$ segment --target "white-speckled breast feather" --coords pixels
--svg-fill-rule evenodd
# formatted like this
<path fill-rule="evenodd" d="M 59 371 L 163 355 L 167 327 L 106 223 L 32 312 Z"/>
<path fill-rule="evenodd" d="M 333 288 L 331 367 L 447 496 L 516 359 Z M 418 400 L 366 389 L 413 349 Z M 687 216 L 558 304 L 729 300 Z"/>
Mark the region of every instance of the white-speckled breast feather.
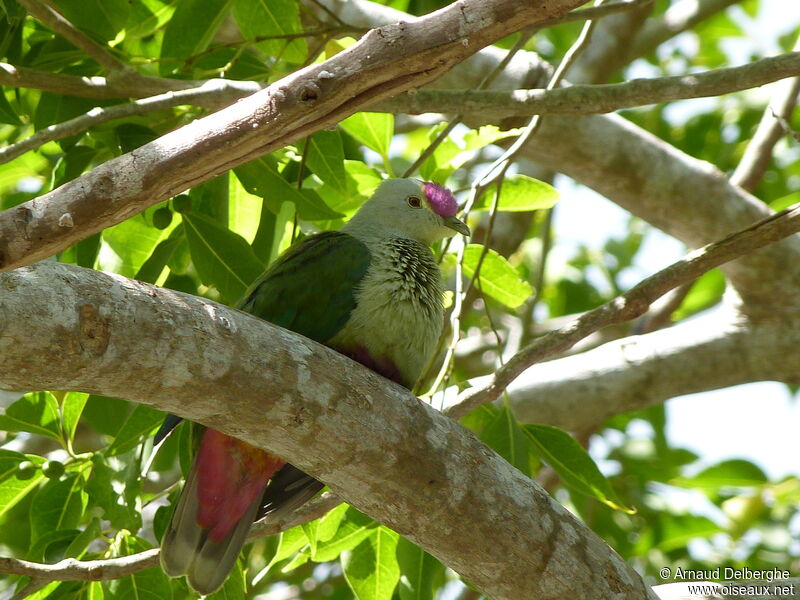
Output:
<path fill-rule="evenodd" d="M 374 364 L 375 370 L 391 377 L 392 366 L 400 377 L 392 377 L 410 389 L 422 373 L 435 349 L 443 324 L 442 287 L 440 271 L 429 248 L 416 240 L 400 237 L 391 237 L 380 240 L 365 240 L 371 254 L 370 265 L 356 292 L 357 305 L 343 329 L 330 341 L 329 345 L 363 362 L 364 352 Z"/>

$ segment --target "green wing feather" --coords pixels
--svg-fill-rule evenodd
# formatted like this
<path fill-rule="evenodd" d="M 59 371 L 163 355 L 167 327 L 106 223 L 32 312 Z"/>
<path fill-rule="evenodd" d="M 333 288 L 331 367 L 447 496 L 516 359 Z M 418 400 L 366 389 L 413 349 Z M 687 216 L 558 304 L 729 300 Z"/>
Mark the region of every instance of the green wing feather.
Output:
<path fill-rule="evenodd" d="M 357 286 L 365 274 L 370 264 L 370 253 L 365 244 L 350 235 L 339 232 L 324 232 L 308 238 L 288 250 L 252 285 L 236 308 L 322 343 L 332 338 L 346 323 L 356 304 L 355 292 Z"/>

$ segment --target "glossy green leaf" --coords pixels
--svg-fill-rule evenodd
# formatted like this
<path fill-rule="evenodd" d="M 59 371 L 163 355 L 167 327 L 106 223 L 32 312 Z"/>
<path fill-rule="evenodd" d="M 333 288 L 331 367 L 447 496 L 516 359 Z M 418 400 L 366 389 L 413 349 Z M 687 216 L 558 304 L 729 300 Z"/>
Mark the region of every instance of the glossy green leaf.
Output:
<path fill-rule="evenodd" d="M 145 215 L 139 215 L 102 231 L 103 240 L 114 253 L 101 252 L 99 261 L 102 269 L 119 273 L 128 277 L 134 277 L 150 257 L 158 244 L 169 237 L 170 232 L 174 229 L 177 224 L 176 220 L 166 229 L 158 229 L 148 222 Z"/>
<path fill-rule="evenodd" d="M 519 174 L 505 178 L 502 184 L 498 210 L 508 212 L 517 212 L 548 209 L 553 207 L 559 201 L 559 194 L 557 190 L 547 183 L 524 175 Z M 474 210 L 488 210 L 492 207 L 496 193 L 496 187 L 492 192 L 484 194 L 474 206 Z"/>
<path fill-rule="evenodd" d="M 249 40 L 261 37 L 278 36 L 297 33 L 302 30 L 297 3 L 292 0 L 234 0 L 233 9 L 233 15 L 242 34 Z M 257 46 L 263 50 L 267 55 L 278 56 L 290 62 L 301 63 L 306 59 L 307 49 L 305 41 L 301 39 L 290 40 L 280 39 L 257 41 Z"/>
<path fill-rule="evenodd" d="M 38 562 L 47 563 L 57 562 L 65 557 L 68 549 L 80 535 L 81 531 L 77 529 L 58 529 L 56 530 L 46 531 L 36 538 L 28 552 L 27 557 L 31 560 Z"/>
<path fill-rule="evenodd" d="M 717 489 L 724 486 L 741 487 L 747 487 L 760 486 L 768 481 L 767 477 L 763 470 L 753 463 L 743 459 L 730 459 L 711 466 L 692 477 L 682 477 L 671 480 L 671 484 L 687 487 L 692 489 L 699 488 Z"/>
<path fill-rule="evenodd" d="M 151 568 L 135 572 L 131 575 L 120 579 L 114 587 L 112 596 L 114 600 L 172 600 L 172 587 L 169 579 L 160 568 Z M 143 539 L 128 535 L 120 546 L 120 555 L 129 555 L 150 549 L 150 544 Z"/>
<path fill-rule="evenodd" d="M 237 177 L 229 177 L 229 226 L 232 231 L 242 236 L 248 243 L 252 244 L 259 227 L 262 208 L 264 201 L 261 197 L 250 193 L 246 190 Z"/>
<path fill-rule="evenodd" d="M 92 469 L 85 488 L 91 505 L 102 509 L 102 518 L 110 522 L 112 526 L 118 529 L 134 530 L 137 524 L 140 520 L 137 503 L 129 504 L 123 494 L 118 491 L 123 482 L 124 474 L 116 472 L 108 463 L 104 455 L 96 452 L 92 458 Z"/>
<path fill-rule="evenodd" d="M 235 173 L 247 191 L 265 199 L 269 208 L 273 213 L 277 214 L 283 202 L 293 202 L 301 219 L 308 221 L 335 219 L 342 217 L 343 215 L 330 209 L 319 196 L 311 190 L 299 190 L 279 173 L 275 161 L 266 156 L 236 168 Z"/>
<path fill-rule="evenodd" d="M 217 222 L 203 215 L 190 211 L 182 214 L 184 229 L 194 265 L 204 284 L 216 286 L 226 303 L 232 304 L 242 296 L 251 282 L 263 272 L 264 266 L 254 254 L 249 244 L 239 235 L 222 226 Z"/>
<path fill-rule="evenodd" d="M 67 392 L 64 397 L 61 404 L 62 423 L 65 436 L 69 440 L 74 439 L 75 432 L 81 414 L 89 396 L 89 394 L 78 392 Z"/>
<path fill-rule="evenodd" d="M 21 126 L 22 122 L 19 118 L 15 110 L 6 97 L 5 93 L 0 90 L 0 123 L 5 123 L 17 126 Z"/>
<path fill-rule="evenodd" d="M 185 239 L 183 229 L 177 231 L 178 235 L 174 235 L 167 239 L 160 241 L 147 259 L 141 266 L 134 276 L 137 280 L 149 283 L 156 283 L 161 276 L 165 267 L 169 264 L 181 243 L 185 243 Z"/>
<path fill-rule="evenodd" d="M 658 531 L 660 539 L 658 540 L 657 547 L 666 552 L 685 547 L 690 541 L 702 538 L 708 538 L 724 530 L 708 518 L 689 514 L 675 515 L 666 514 L 661 515 Z"/>
<path fill-rule="evenodd" d="M 105 451 L 106 455 L 111 456 L 122 454 L 134 448 L 147 436 L 154 433 L 163 420 L 164 413 L 143 405 L 136 405 L 134 409 L 128 416 L 111 444 Z"/>
<path fill-rule="evenodd" d="M 380 526 L 374 530 L 353 549 L 342 554 L 341 562 L 345 578 L 357 600 L 391 600 L 400 576 L 400 570 L 397 559 L 397 548 L 399 535 L 385 526 Z"/>
<path fill-rule="evenodd" d="M 4 414 L 0 415 L 0 430 L 11 431 L 23 431 L 45 436 L 57 441 L 61 441 L 61 433 L 59 423 L 59 414 L 58 403 L 55 397 L 49 392 L 32 392 L 27 394 L 7 407 Z"/>
<path fill-rule="evenodd" d="M 397 558 L 400 571 L 400 576 L 398 584 L 398 589 L 400 600 L 434 600 L 437 588 L 444 579 L 445 569 L 441 562 L 414 544 L 403 537 L 399 537 L 397 548 Z"/>
<path fill-rule="evenodd" d="M 344 517 L 340 522 L 335 534 L 326 540 L 317 540 L 317 546 L 311 557 L 318 562 L 323 562 L 336 559 L 344 551 L 354 548 L 372 532 L 378 523 L 351 507 L 347 507 Z"/>
<path fill-rule="evenodd" d="M 554 426 L 535 424 L 526 424 L 521 426 L 523 430 L 536 449 L 540 456 L 561 478 L 565 485 L 578 492 L 595 498 L 612 508 L 633 514 L 634 510 L 627 507 L 620 501 L 607 479 L 603 476 L 596 464 L 582 446 L 566 432 Z"/>
<path fill-rule="evenodd" d="M 515 268 L 509 264 L 507 260 L 492 249 L 488 249 L 481 265 L 478 289 L 488 296 L 511 308 L 516 308 L 522 305 L 532 294 L 533 290 L 529 283 L 521 279 Z M 465 250 L 463 265 L 464 273 L 469 277 L 474 277 L 484 247 L 476 244 L 469 244 Z"/>
<path fill-rule="evenodd" d="M 34 496 L 30 511 L 31 537 L 34 543 L 41 537 L 51 532 L 64 529 L 74 529 L 79 522 L 87 503 L 87 497 L 84 487 L 85 482 L 82 475 L 72 471 L 59 480 L 49 480 Z"/>
<path fill-rule="evenodd" d="M 340 132 L 323 130 L 317 132 L 307 139 L 305 149 L 306 156 L 305 160 L 307 167 L 325 183 L 340 192 L 346 192 L 348 187 L 345 174 L 344 155 Z"/>
<path fill-rule="evenodd" d="M 302 548 L 308 544 L 308 540 L 302 526 L 296 526 L 281 533 L 275 554 L 266 568 L 267 570 L 274 565 L 292 556 Z"/>
<path fill-rule="evenodd" d="M 394 116 L 388 113 L 358 112 L 341 122 L 340 127 L 359 142 L 384 157 L 388 157 L 389 149 L 394 132 Z"/>
<path fill-rule="evenodd" d="M 0 517 L 1 517 L 38 486 L 45 478 L 40 467 L 45 463 L 45 459 L 32 455 L 27 455 L 4 449 L 0 449 Z M 23 472 L 18 468 L 22 463 L 28 463 L 28 469 Z"/>
<path fill-rule="evenodd" d="M 98 39 L 106 41 L 114 39 L 116 35 L 124 26 L 127 20 L 131 4 L 129 0 L 54 0 L 61 14 L 71 23 L 80 29 L 91 34 Z"/>
<path fill-rule="evenodd" d="M 205 50 L 211 41 L 219 26 L 227 15 L 233 0 L 182 0 L 177 5 L 176 9 L 165 30 L 161 50 L 161 60 L 159 67 L 161 75 L 167 75 L 177 70 L 182 66 L 181 59 L 187 59 Z"/>
<path fill-rule="evenodd" d="M 529 476 L 533 475 L 538 462 L 534 449 L 525 433 L 511 411 L 506 407 L 501 407 L 495 417 L 483 430 L 479 438 L 491 447 L 511 464 L 523 473 Z"/>

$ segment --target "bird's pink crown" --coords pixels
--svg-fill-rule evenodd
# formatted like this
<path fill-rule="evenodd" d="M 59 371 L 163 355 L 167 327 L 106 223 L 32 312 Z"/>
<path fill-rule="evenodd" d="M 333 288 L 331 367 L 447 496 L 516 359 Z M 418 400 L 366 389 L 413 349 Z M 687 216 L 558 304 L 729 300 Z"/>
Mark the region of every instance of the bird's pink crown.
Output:
<path fill-rule="evenodd" d="M 443 217 L 451 217 L 455 215 L 457 211 L 457 203 L 455 198 L 451 191 L 444 187 L 438 184 L 430 182 L 424 182 L 424 192 L 429 202 L 432 209 L 439 215 Z"/>

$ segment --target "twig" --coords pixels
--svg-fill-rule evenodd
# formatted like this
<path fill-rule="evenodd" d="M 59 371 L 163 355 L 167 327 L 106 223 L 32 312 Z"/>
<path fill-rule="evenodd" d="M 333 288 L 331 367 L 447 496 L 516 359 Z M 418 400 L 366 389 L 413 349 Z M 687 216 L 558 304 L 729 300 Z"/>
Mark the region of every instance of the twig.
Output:
<path fill-rule="evenodd" d="M 33 579 L 24 590 L 27 595 L 36 590 L 26 591 L 35 583 L 40 584 L 37 589 L 51 581 L 67 581 L 78 580 L 95 581 L 117 579 L 158 565 L 160 550 L 157 548 L 127 556 L 99 560 L 81 561 L 74 559 L 66 559 L 54 564 L 44 564 L 12 558 L 0 557 L 0 573 L 29 576 Z M 248 536 L 249 541 L 273 535 L 318 518 L 342 502 L 339 498 L 330 493 L 325 493 L 282 521 L 270 521 L 266 519 L 254 524 Z"/>
<path fill-rule="evenodd" d="M 585 20 L 597 20 L 610 15 L 645 7 L 653 3 L 656 0 L 628 0 L 617 2 L 609 2 L 601 5 L 574 10 L 558 18 L 546 21 L 537 26 L 535 30 L 540 30 L 545 28 L 564 23 Z"/>
<path fill-rule="evenodd" d="M 30 581 L 20 590 L 11 597 L 11 600 L 22 600 L 32 595 L 50 583 L 50 580 L 43 578 L 32 577 Z"/>
<path fill-rule="evenodd" d="M 771 160 L 773 147 L 784 134 L 784 128 L 779 119 L 787 119 L 791 114 L 797 102 L 798 93 L 800 93 L 800 76 L 776 85 L 776 92 L 763 114 L 755 134 L 749 143 L 731 178 L 731 182 L 749 191 L 753 191 L 761 180 L 768 167 Z M 800 50 L 800 38 L 795 46 L 795 50 Z"/>
<path fill-rule="evenodd" d="M 105 69 L 107 73 L 136 73 L 134 69 L 114 56 L 105 48 L 80 31 L 51 6 L 41 0 L 19 0 L 19 3 L 25 7 L 29 14 L 33 16 L 42 23 L 83 51 Z"/>
<path fill-rule="evenodd" d="M 159 562 L 159 549 L 152 549 L 143 552 L 127 556 L 88 561 L 82 561 L 70 558 L 66 559 L 54 564 L 46 564 L 5 557 L 0 557 L 0 572 L 8 574 L 31 576 L 34 580 L 39 579 L 47 581 L 59 580 L 64 581 L 82 580 L 93 581 L 117 579 L 145 569 L 157 566 Z"/>
<path fill-rule="evenodd" d="M 486 387 L 466 392 L 458 402 L 445 411 L 450 417 L 459 418 L 478 406 L 496 400 L 509 384 L 530 366 L 566 351 L 579 341 L 603 327 L 627 321 L 642 316 L 655 300 L 670 290 L 695 279 L 706 271 L 800 231 L 800 203 L 764 219 L 719 241 L 689 253 L 681 260 L 645 279 L 630 290 L 597 308 L 587 312 L 560 329 L 544 335 L 520 351 L 502 368 L 496 372 L 492 382 Z"/>
<path fill-rule="evenodd" d="M 105 108 L 95 107 L 83 115 L 38 131 L 29 137 L 4 148 L 0 148 L 0 165 L 7 162 L 50 141 L 61 139 L 75 135 L 99 124 L 136 115 L 142 115 L 184 104 L 194 104 L 199 100 L 205 104 L 222 94 L 226 96 L 230 93 L 210 82 L 198 88 L 164 93 L 156 96 Z"/>
<path fill-rule="evenodd" d="M 371 110 L 417 114 L 428 112 L 459 112 L 465 114 L 479 114 L 484 117 L 499 118 L 537 114 L 601 114 L 623 109 L 683 99 L 723 95 L 756 87 L 800 74 L 800 52 L 791 52 L 766 58 L 741 66 L 718 69 L 695 74 L 648 79 L 637 79 L 615 84 L 579 85 L 548 90 L 539 89 L 499 91 L 459 90 L 417 90 L 415 94 L 403 94 L 374 105 Z"/>

